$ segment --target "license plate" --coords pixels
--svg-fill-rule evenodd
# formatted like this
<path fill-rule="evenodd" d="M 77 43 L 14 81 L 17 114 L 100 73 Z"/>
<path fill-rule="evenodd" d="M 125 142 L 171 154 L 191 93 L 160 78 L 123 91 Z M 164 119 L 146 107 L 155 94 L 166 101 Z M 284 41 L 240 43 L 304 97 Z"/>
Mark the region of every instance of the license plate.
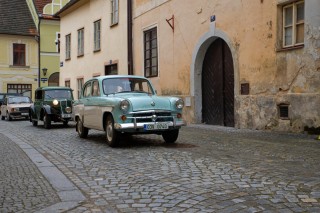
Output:
<path fill-rule="evenodd" d="M 63 113 L 62 118 L 70 118 L 71 116 L 71 114 L 64 114 Z"/>
<path fill-rule="evenodd" d="M 159 130 L 168 129 L 168 124 L 166 123 L 157 123 L 153 124 L 145 124 L 144 126 L 144 130 Z"/>
<path fill-rule="evenodd" d="M 21 113 L 22 116 L 28 116 L 30 114 L 28 113 Z"/>

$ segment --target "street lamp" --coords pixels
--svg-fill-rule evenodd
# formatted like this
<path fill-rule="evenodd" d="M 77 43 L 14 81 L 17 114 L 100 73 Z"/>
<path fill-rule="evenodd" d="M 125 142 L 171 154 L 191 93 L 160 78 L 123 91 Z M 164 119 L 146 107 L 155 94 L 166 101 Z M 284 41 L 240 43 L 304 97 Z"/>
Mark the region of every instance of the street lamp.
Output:
<path fill-rule="evenodd" d="M 48 68 L 47 70 L 47 68 L 43 68 L 42 71 L 43 71 L 43 75 L 46 76 Z"/>

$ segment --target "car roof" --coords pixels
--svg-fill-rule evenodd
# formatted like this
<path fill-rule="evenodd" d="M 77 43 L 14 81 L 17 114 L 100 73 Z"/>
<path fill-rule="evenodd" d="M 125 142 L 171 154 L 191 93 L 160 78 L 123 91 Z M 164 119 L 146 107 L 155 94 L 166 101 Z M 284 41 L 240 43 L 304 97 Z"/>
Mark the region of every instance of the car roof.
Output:
<path fill-rule="evenodd" d="M 89 80 L 97 79 L 100 80 L 106 79 L 117 78 L 139 78 L 148 79 L 143 76 L 131 75 L 107 75 L 105 76 L 101 76 L 95 77 Z"/>
<path fill-rule="evenodd" d="M 69 87 L 55 86 L 49 86 L 45 87 L 40 87 L 36 89 L 36 91 L 41 90 L 73 90 Z"/>

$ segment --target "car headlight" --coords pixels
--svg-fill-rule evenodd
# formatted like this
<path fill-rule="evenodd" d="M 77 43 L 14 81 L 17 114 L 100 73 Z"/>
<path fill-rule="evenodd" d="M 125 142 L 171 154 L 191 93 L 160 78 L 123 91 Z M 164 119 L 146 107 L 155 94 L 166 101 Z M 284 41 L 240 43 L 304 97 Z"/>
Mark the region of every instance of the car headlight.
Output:
<path fill-rule="evenodd" d="M 184 106 L 184 102 L 180 97 L 178 100 L 177 98 L 175 105 L 177 109 L 182 109 Z"/>
<path fill-rule="evenodd" d="M 130 105 L 128 100 L 122 100 L 120 103 L 120 109 L 123 111 L 127 111 L 129 107 L 129 105 Z"/>
<path fill-rule="evenodd" d="M 65 110 L 67 113 L 71 113 L 72 111 L 71 107 L 66 107 Z"/>
<path fill-rule="evenodd" d="M 54 99 L 56 100 L 53 100 L 53 105 L 56 105 L 54 106 L 58 105 L 59 101 L 58 103 L 58 100 Z"/>

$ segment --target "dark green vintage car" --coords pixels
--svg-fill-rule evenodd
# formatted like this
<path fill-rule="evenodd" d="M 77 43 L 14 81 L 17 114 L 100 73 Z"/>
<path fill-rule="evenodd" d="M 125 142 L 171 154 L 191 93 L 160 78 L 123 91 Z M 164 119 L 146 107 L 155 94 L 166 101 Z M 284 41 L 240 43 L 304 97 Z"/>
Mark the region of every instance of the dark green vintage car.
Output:
<path fill-rule="evenodd" d="M 43 121 L 45 129 L 51 129 L 51 122 L 62 122 L 66 126 L 71 119 L 72 111 L 72 104 L 73 100 L 72 89 L 68 87 L 39 87 L 35 92 L 35 100 L 33 105 L 31 105 L 29 114 L 30 116 L 30 122 L 32 122 L 33 126 L 37 126 L 39 121 Z"/>

